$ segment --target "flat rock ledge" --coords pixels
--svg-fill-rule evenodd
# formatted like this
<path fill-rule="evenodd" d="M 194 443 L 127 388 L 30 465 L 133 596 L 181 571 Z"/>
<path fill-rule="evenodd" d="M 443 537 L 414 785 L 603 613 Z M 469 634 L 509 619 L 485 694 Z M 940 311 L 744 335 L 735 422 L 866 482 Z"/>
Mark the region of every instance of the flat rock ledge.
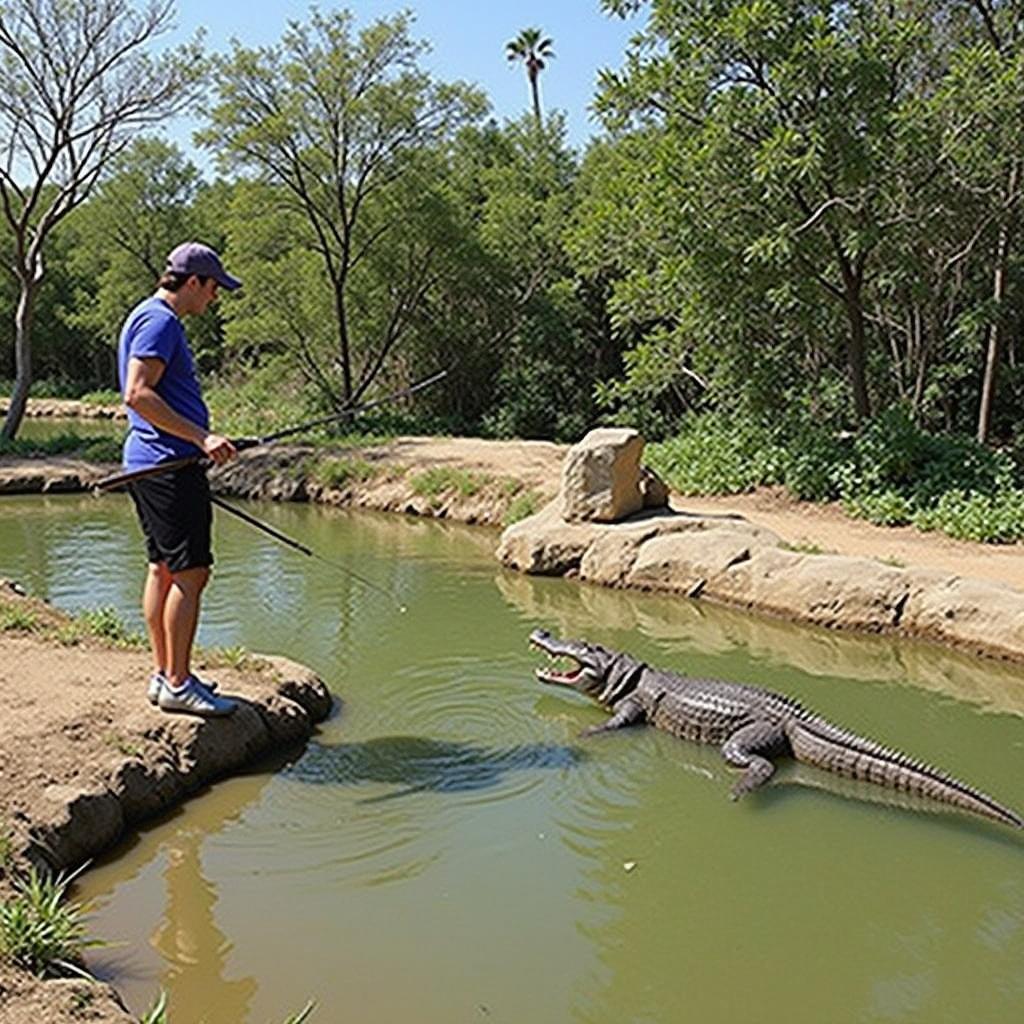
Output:
<path fill-rule="evenodd" d="M 114 845 L 134 825 L 180 803 L 202 787 L 270 753 L 297 748 L 331 710 L 332 698 L 323 682 L 309 669 L 281 657 L 252 656 L 239 668 L 218 667 L 213 674 L 223 692 L 240 699 L 239 709 L 227 719 L 212 720 L 170 715 L 150 706 L 144 692 L 149 667 L 144 653 L 83 644 L 68 649 L 28 632 L 8 631 L 0 635 L 0 694 L 5 710 L 0 729 L 0 821 L 13 848 L 15 865 L 32 863 L 55 870 L 72 870 Z M 42 980 L 0 964 L 0 1024 L 44 1024 L 74 1020 L 127 1024 L 133 1020 L 111 987 L 72 980 Z M 9 890 L 10 880 L 0 868 L 0 896 Z M 21 598 L 26 607 L 40 608 L 43 603 Z M 4 586 L 4 605 L 16 600 Z"/>
<path fill-rule="evenodd" d="M 700 598 L 827 628 L 898 634 L 927 639 L 985 656 L 1024 662 L 1024 594 L 1012 587 L 923 569 L 901 569 L 867 558 L 805 553 L 785 547 L 778 536 L 735 516 L 705 517 L 667 509 L 643 512 L 616 523 L 567 523 L 561 518 L 559 501 L 553 501 L 533 516 L 507 528 L 502 535 L 497 556 L 504 566 L 527 574 L 575 576 L 585 582 Z"/>

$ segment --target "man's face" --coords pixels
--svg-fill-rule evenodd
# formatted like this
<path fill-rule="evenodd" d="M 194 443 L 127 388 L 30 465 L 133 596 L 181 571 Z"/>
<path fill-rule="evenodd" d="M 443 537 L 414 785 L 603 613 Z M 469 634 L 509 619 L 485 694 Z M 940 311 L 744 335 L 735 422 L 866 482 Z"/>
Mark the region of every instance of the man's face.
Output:
<path fill-rule="evenodd" d="M 186 312 L 201 316 L 218 297 L 218 282 L 213 278 L 208 278 L 202 284 L 198 276 L 193 275 L 187 281 L 185 287 L 188 291 L 188 300 Z"/>

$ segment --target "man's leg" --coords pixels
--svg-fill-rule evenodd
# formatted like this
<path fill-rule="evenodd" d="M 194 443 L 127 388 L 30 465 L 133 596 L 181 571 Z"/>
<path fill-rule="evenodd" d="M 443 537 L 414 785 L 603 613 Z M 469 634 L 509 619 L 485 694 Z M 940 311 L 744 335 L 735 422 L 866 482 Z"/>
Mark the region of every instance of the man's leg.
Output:
<path fill-rule="evenodd" d="M 150 562 L 148 568 L 148 572 L 144 588 L 142 608 L 149 636 L 155 672 L 165 672 L 168 665 L 168 652 L 164 624 L 165 603 L 171 586 L 172 578 L 165 562 Z"/>
<path fill-rule="evenodd" d="M 177 687 L 182 685 L 190 674 L 191 653 L 198 620 L 201 594 L 209 578 L 210 572 L 209 567 L 197 567 L 170 573 L 170 586 L 165 600 L 163 620 L 165 642 L 168 659 L 165 669 L 166 677 L 172 686 Z"/>

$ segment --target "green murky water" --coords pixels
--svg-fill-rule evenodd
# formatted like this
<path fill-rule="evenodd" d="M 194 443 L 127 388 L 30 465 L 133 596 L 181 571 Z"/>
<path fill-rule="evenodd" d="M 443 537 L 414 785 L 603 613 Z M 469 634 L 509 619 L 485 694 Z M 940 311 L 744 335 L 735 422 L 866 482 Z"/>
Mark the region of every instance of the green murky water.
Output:
<path fill-rule="evenodd" d="M 19 440 L 48 440 L 61 435 L 73 434 L 83 438 L 104 438 L 108 437 L 123 438 L 126 430 L 124 421 L 96 418 L 79 418 L 71 419 L 59 417 L 51 418 L 23 418 L 18 434 Z"/>
<path fill-rule="evenodd" d="M 715 753 L 642 728 L 583 742 L 576 734 L 603 714 L 579 698 L 535 684 L 525 635 L 536 625 L 629 650 L 661 666 L 762 684 L 793 694 L 834 719 L 945 767 L 1018 808 L 1024 805 L 1024 678 L 1018 670 L 875 638 L 839 637 L 692 603 L 508 574 L 492 558 L 495 534 L 433 522 L 263 504 L 248 507 L 269 522 L 390 589 L 409 612 L 222 516 L 217 525 L 218 564 L 201 627 L 200 642 L 283 653 L 315 667 L 342 698 L 342 707 L 303 753 L 216 787 L 146 830 L 85 877 L 84 895 L 99 900 L 93 932 L 126 945 L 91 956 L 92 968 L 113 979 L 136 1011 L 166 988 L 175 1024 L 267 1024 L 317 999 L 316 1022 L 552 1022 L 906 1022 L 1017 1021 L 1024 1015 L 1024 840 L 997 825 L 868 802 L 818 773 L 787 770 L 772 788 L 736 806 L 725 797 L 732 776 Z M 67 608 L 113 604 L 136 625 L 142 551 L 126 497 L 0 499 L 0 570 Z"/>

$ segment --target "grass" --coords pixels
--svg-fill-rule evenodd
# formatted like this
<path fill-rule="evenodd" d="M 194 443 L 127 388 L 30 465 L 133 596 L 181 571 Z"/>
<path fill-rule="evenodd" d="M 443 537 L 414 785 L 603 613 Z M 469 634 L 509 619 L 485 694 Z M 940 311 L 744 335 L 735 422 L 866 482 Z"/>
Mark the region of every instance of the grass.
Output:
<path fill-rule="evenodd" d="M 514 497 L 510 503 L 503 518 L 503 522 L 505 526 L 511 525 L 536 513 L 540 504 L 540 495 L 535 491 L 529 490 Z"/>
<path fill-rule="evenodd" d="M 463 497 L 469 497 L 478 493 L 493 480 L 491 476 L 448 467 L 434 467 L 414 476 L 411 481 L 412 490 L 418 495 L 434 499 L 453 492 Z"/>
<path fill-rule="evenodd" d="M 137 744 L 132 742 L 116 733 L 110 733 L 105 738 L 105 743 L 122 754 L 129 757 L 141 757 L 143 753 L 143 748 Z"/>
<path fill-rule="evenodd" d="M 352 483 L 365 482 L 378 474 L 378 469 L 365 460 L 353 458 L 327 458 L 314 463 L 309 472 L 310 477 L 316 482 L 328 488 L 340 489 Z"/>
<path fill-rule="evenodd" d="M 15 631 L 34 631 L 39 625 L 39 619 L 35 612 L 30 609 L 20 607 L 13 605 L 0 606 L 0 632 Z"/>
<path fill-rule="evenodd" d="M 903 569 L 907 567 L 906 562 L 895 556 L 886 556 L 875 559 L 880 563 L 894 568 Z"/>
<path fill-rule="evenodd" d="M 95 609 L 81 612 L 74 618 L 73 623 L 82 634 L 107 641 L 118 647 L 127 648 L 138 648 L 146 645 L 145 637 L 140 633 L 130 631 L 112 607 L 105 606 Z"/>
<path fill-rule="evenodd" d="M 84 950 L 104 943 L 86 936 L 86 922 L 91 906 L 66 900 L 67 889 L 78 873 L 50 875 L 39 871 L 33 866 L 29 868 L 28 873 L 15 879 L 14 895 L 0 902 L 0 955 L 7 961 L 42 977 L 72 974 L 89 977 L 78 963 Z"/>
<path fill-rule="evenodd" d="M 245 669 L 251 656 L 244 646 L 237 645 L 212 649 L 209 656 L 218 663 L 237 670 Z"/>
<path fill-rule="evenodd" d="M 48 438 L 0 440 L 0 455 L 8 455 L 17 457 L 34 458 L 65 455 L 74 455 L 92 462 L 116 462 L 121 460 L 122 439 L 118 437 L 84 437 L 72 431 L 67 431 Z"/>
<path fill-rule="evenodd" d="M 80 396 L 79 401 L 85 404 L 91 405 L 106 406 L 112 405 L 117 406 L 121 405 L 122 401 L 121 395 L 117 390 L 111 389 L 100 389 L 88 392 Z"/>
<path fill-rule="evenodd" d="M 827 552 L 817 544 L 812 542 L 789 542 L 783 541 L 778 545 L 783 549 L 797 553 L 813 555 L 819 555 L 832 552 Z"/>

